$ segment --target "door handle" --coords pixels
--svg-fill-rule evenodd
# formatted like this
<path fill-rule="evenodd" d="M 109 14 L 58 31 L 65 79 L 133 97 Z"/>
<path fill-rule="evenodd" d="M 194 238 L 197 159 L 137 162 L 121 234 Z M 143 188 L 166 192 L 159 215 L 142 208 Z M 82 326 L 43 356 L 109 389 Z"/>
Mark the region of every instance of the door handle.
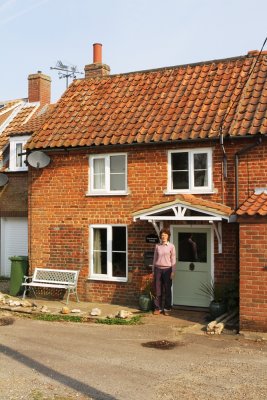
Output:
<path fill-rule="evenodd" d="M 194 271 L 195 267 L 195 264 L 194 263 L 190 263 L 189 265 L 189 269 L 190 271 Z"/>

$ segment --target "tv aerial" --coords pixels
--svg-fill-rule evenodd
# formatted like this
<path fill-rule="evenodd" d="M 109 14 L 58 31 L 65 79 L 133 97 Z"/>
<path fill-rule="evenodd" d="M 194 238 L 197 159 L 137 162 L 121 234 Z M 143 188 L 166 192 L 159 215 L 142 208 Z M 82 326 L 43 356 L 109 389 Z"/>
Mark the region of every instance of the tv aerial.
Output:
<path fill-rule="evenodd" d="M 50 157 L 48 155 L 41 151 L 34 151 L 28 155 L 27 160 L 28 164 L 35 168 L 40 169 L 38 168 L 43 168 L 49 165 L 50 161 Z"/>
<path fill-rule="evenodd" d="M 0 173 L 0 187 L 2 187 L 6 185 L 8 181 L 9 180 L 7 175 L 3 173 Z"/>
<path fill-rule="evenodd" d="M 66 88 L 68 88 L 69 82 L 69 78 L 76 79 L 76 75 L 79 74 L 83 75 L 83 72 L 78 72 L 77 70 L 77 66 L 71 65 L 66 65 L 61 62 L 63 61 L 58 60 L 55 67 L 50 67 L 50 69 L 58 70 L 59 79 L 65 78 L 66 80 Z"/>

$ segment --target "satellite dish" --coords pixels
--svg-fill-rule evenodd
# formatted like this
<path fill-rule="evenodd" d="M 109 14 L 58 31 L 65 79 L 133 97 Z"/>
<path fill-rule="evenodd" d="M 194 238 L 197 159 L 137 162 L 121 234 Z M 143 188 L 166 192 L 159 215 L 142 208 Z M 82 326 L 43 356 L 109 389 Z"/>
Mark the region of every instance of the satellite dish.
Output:
<path fill-rule="evenodd" d="M 5 186 L 7 183 L 9 179 L 8 180 L 8 176 L 2 173 L 0 173 L 0 187 Z"/>
<path fill-rule="evenodd" d="M 50 158 L 48 155 L 41 151 L 33 151 L 35 152 L 30 153 L 28 157 L 27 158 L 28 163 L 33 167 L 36 168 L 43 168 L 47 166 L 50 162 Z"/>

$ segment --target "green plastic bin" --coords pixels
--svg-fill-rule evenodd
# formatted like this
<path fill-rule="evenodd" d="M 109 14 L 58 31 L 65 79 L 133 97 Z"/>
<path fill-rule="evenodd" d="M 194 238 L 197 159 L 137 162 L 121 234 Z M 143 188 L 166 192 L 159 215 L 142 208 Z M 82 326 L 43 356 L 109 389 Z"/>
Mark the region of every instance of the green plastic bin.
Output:
<path fill-rule="evenodd" d="M 21 294 L 22 290 L 21 284 L 23 283 L 24 279 L 24 275 L 28 275 L 28 256 L 14 256 L 9 258 L 10 261 L 11 259 L 11 265 L 10 286 L 10 295 L 12 296 L 16 296 L 20 294 Z"/>

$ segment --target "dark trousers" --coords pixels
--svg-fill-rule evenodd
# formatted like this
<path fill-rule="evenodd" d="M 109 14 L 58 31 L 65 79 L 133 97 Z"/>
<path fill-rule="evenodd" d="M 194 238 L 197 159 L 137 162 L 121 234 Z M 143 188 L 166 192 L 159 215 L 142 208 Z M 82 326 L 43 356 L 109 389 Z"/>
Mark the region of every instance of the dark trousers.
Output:
<path fill-rule="evenodd" d="M 170 268 L 162 269 L 155 267 L 154 270 L 154 282 L 155 292 L 154 305 L 155 309 L 163 310 L 164 309 L 170 309 L 171 307 L 172 298 L 171 289 L 172 285 L 172 281 L 171 276 L 172 270 L 171 266 Z"/>

